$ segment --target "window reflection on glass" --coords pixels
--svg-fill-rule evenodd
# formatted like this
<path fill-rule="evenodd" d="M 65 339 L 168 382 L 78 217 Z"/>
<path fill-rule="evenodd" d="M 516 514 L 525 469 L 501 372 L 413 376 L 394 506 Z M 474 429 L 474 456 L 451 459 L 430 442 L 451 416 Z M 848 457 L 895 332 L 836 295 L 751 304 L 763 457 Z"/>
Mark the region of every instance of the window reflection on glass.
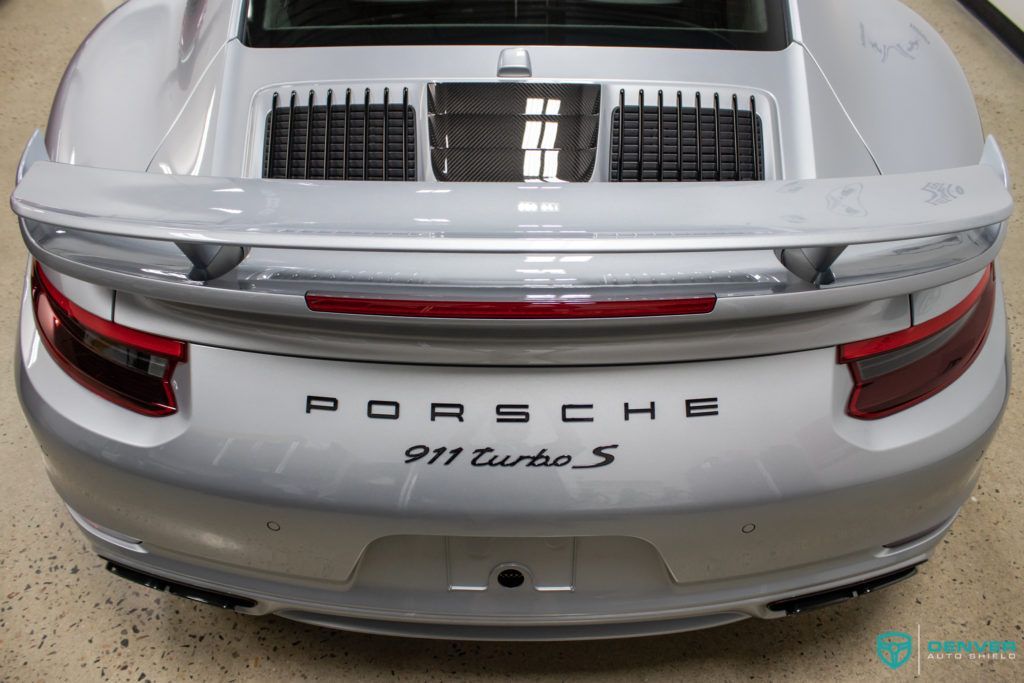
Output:
<path fill-rule="evenodd" d="M 559 123 L 545 119 L 533 120 L 528 119 L 525 124 L 522 145 L 524 151 L 523 170 L 523 177 L 525 181 L 546 182 L 558 181 L 558 159 L 559 151 L 556 143 Z M 561 107 L 561 100 L 556 98 L 527 98 L 524 114 L 528 116 L 557 116 Z"/>
<path fill-rule="evenodd" d="M 248 0 L 245 44 L 263 47 L 310 45 L 434 45 L 443 44 L 538 45 L 613 45 L 673 48 L 781 49 L 789 43 L 785 17 L 785 0 L 318 0 Z"/>

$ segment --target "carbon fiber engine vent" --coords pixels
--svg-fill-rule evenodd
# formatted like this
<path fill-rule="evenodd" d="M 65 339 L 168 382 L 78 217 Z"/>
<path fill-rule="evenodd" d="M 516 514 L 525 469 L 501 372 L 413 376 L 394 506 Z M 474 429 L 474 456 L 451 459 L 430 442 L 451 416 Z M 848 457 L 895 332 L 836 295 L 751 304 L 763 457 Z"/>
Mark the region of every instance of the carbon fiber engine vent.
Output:
<path fill-rule="evenodd" d="M 369 87 L 361 97 L 348 88 L 340 97 L 328 89 L 324 104 L 316 104 L 316 93 L 311 90 L 306 103 L 298 107 L 296 93 L 292 91 L 288 106 L 279 106 L 279 94 L 274 92 L 272 109 L 267 116 L 264 143 L 263 178 L 350 180 L 416 180 L 415 128 L 415 112 L 408 102 L 408 89 L 403 90 L 400 102 L 392 102 L 389 88 L 383 89 L 383 102 L 374 102 Z"/>
<path fill-rule="evenodd" d="M 593 174 L 600 117 L 600 85 L 583 84 L 518 83 L 433 83 L 428 88 L 431 158 L 435 176 L 441 181 L 551 181 L 586 182 Z"/>
<path fill-rule="evenodd" d="M 667 97 L 659 89 L 655 106 L 644 104 L 644 90 L 639 90 L 639 105 L 625 105 L 625 90 L 619 90 L 619 105 L 612 112 L 611 155 L 609 180 L 614 181 L 696 182 L 705 181 L 748 181 L 765 179 L 762 122 L 756 110 L 756 99 L 751 95 L 748 109 L 741 110 L 738 95 L 731 96 L 731 108 L 722 108 L 719 92 L 712 95 L 713 108 L 703 107 L 701 92 L 696 93 L 692 106 L 684 106 L 682 92 Z M 756 122 L 756 133 L 752 122 Z"/>

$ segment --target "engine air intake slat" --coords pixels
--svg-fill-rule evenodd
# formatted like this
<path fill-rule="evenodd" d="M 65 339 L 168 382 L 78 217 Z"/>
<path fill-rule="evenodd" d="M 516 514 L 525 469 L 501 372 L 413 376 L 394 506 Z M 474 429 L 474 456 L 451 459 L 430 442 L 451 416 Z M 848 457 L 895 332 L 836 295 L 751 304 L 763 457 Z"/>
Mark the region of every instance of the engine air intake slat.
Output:
<path fill-rule="evenodd" d="M 272 109 L 267 116 L 264 144 L 263 177 L 274 178 L 344 180 L 416 180 L 416 117 L 405 88 L 399 103 L 389 89 L 384 89 L 381 102 L 375 101 L 375 94 L 367 88 L 360 98 L 347 88 L 342 103 L 332 90 L 328 90 L 322 104 L 317 104 L 317 92 L 310 91 L 307 100 L 301 105 L 295 92 L 283 97 L 274 92 Z"/>
<path fill-rule="evenodd" d="M 709 99 L 696 92 L 689 106 L 684 106 L 684 94 L 679 90 L 672 96 L 660 90 L 656 95 L 657 105 L 652 105 L 650 94 L 640 90 L 634 104 L 626 104 L 626 91 L 621 89 L 618 97 L 619 105 L 612 111 L 611 148 L 609 179 L 614 182 L 668 182 L 749 181 L 765 179 L 762 119 L 756 111 L 756 99 L 751 95 L 746 108 L 741 109 L 741 99 L 735 94 L 723 97 L 717 92 L 711 97 L 714 107 L 702 106 Z"/>

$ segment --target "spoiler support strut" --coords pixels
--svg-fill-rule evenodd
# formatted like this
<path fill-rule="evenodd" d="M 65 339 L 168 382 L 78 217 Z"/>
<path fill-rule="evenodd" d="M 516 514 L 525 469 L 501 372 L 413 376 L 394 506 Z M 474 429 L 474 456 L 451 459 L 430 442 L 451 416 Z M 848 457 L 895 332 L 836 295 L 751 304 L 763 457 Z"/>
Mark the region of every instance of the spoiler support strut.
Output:
<path fill-rule="evenodd" d="M 227 274 L 236 268 L 248 254 L 250 249 L 238 246 L 197 244 L 185 242 L 176 242 L 175 244 L 189 260 L 193 266 L 187 277 L 191 280 L 203 282 L 213 280 Z"/>
<path fill-rule="evenodd" d="M 846 249 L 845 245 L 836 247 L 820 247 L 797 249 L 781 249 L 773 251 L 781 264 L 789 271 L 801 279 L 815 286 L 819 286 L 832 284 L 835 280 L 831 267 Z"/>

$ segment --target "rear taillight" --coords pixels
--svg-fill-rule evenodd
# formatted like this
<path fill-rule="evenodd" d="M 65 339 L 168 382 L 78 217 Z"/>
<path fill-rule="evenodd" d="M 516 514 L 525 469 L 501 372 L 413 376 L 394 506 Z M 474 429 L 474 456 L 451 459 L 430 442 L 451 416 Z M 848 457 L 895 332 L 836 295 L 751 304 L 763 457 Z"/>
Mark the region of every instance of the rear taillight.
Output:
<path fill-rule="evenodd" d="M 866 420 L 883 418 L 916 405 L 946 388 L 967 371 L 984 345 L 992 320 L 996 292 L 994 268 L 990 265 L 980 282 L 964 300 L 938 317 L 892 334 L 839 346 L 839 363 L 849 365 L 854 381 L 854 386 L 847 409 L 849 416 Z"/>
<path fill-rule="evenodd" d="M 176 413 L 177 407 L 171 381 L 176 365 L 187 360 L 187 343 L 135 330 L 98 317 L 75 304 L 56 288 L 37 263 L 33 268 L 32 291 L 36 321 L 41 336 L 55 361 L 75 380 L 98 395 L 130 410 L 150 416 L 163 416 Z"/>

